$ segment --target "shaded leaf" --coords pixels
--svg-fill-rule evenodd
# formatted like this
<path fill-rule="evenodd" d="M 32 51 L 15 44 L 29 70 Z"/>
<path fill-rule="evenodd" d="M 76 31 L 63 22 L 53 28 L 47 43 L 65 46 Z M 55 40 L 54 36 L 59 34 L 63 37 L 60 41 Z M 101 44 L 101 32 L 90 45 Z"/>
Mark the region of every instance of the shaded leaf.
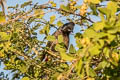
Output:
<path fill-rule="evenodd" d="M 63 36 L 62 35 L 58 35 L 58 42 L 61 43 L 63 42 Z"/>
<path fill-rule="evenodd" d="M 71 44 L 69 49 L 69 53 L 76 53 L 76 51 L 73 45 Z"/>

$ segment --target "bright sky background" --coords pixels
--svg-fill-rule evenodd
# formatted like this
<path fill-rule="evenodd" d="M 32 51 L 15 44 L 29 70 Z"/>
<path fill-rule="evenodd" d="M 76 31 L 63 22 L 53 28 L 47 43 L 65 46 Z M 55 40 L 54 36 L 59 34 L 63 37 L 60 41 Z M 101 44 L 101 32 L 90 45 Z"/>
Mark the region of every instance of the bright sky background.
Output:
<path fill-rule="evenodd" d="M 7 2 L 7 6 L 15 6 L 17 4 L 21 4 L 25 2 L 25 1 L 29 1 L 27 0 L 6 0 Z M 33 0 L 34 3 L 39 2 L 41 4 L 43 4 L 47 2 L 49 0 Z M 74 35 L 70 35 L 70 43 L 74 44 L 75 47 L 75 42 Z M 80 26 L 76 25 L 75 26 L 74 33 L 72 34 L 78 33 L 76 32 L 80 32 Z M 2 63 L 3 66 L 1 67 L 0 68 L 0 72 L 3 71 L 6 73 L 9 73 L 11 77 L 13 75 L 9 72 L 11 71 L 7 71 L 3 70 L 3 69 L 4 65 Z M 91 16 L 93 21 L 99 21 L 100 19 L 94 16 Z M 55 13 L 52 13 L 50 14 L 46 16 L 45 15 L 45 19 L 50 19 L 48 18 L 52 15 L 55 15 Z M 79 0 L 77 4 L 80 4 L 78 5 L 82 4 L 83 0 Z M 41 40 L 42 40 L 43 36 L 38 35 L 38 39 Z M 59 4 L 61 0 L 55 0 L 54 1 L 58 3 L 56 4 Z M 64 23 L 67 23 L 67 21 L 64 21 Z"/>

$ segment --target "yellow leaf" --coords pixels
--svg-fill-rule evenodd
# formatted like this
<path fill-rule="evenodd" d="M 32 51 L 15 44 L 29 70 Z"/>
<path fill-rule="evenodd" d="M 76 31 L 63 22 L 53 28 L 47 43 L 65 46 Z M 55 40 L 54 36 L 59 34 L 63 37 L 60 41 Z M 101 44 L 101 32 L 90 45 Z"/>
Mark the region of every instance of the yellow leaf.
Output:
<path fill-rule="evenodd" d="M 88 78 L 85 80 L 96 80 L 93 78 Z"/>
<path fill-rule="evenodd" d="M 112 53 L 112 57 L 114 61 L 118 62 L 119 60 L 119 55 L 116 53 Z"/>
<path fill-rule="evenodd" d="M 51 24 L 55 21 L 56 17 L 55 15 L 54 15 L 50 17 L 50 24 Z"/>
<path fill-rule="evenodd" d="M 35 10 L 34 13 L 36 16 L 36 17 L 41 19 L 44 15 L 44 11 L 42 10 Z"/>
<path fill-rule="evenodd" d="M 56 3 L 52 3 L 52 7 L 56 7 Z"/>
<path fill-rule="evenodd" d="M 6 20 L 4 15 L 1 11 L 0 13 L 0 23 L 4 23 Z"/>
<path fill-rule="evenodd" d="M 57 24 L 58 27 L 60 27 L 64 24 L 60 21 L 58 21 Z"/>
<path fill-rule="evenodd" d="M 0 54 L 0 58 L 4 57 L 5 56 L 1 51 Z"/>
<path fill-rule="evenodd" d="M 28 77 L 24 77 L 20 80 L 30 80 Z"/>
<path fill-rule="evenodd" d="M 100 2 L 100 0 L 90 0 L 89 2 L 93 3 L 94 4 L 99 4 Z"/>

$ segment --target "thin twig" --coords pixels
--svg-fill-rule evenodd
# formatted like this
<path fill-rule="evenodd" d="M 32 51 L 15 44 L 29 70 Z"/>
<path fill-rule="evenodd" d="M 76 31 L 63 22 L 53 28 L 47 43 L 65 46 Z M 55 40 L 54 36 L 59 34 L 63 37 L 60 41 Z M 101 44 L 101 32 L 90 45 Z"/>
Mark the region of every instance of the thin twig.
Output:
<path fill-rule="evenodd" d="M 83 19 L 85 19 L 91 22 L 92 23 L 93 23 L 95 22 L 90 19 L 80 15 L 81 14 L 77 14 L 73 12 L 64 10 L 60 8 L 58 9 L 53 7 L 43 6 L 43 5 L 39 8 L 35 8 L 38 9 L 49 9 L 47 8 L 53 9 L 60 12 L 61 11 L 71 14 L 78 16 L 79 16 Z"/>

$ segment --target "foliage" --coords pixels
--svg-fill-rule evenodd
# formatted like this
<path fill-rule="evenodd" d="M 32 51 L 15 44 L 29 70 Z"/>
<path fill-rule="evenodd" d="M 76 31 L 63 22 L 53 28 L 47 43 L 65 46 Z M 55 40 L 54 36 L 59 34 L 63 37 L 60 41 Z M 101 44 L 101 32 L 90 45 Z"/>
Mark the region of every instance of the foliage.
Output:
<path fill-rule="evenodd" d="M 5 64 L 4 70 L 11 70 L 11 73 L 13 73 L 12 79 L 33 80 L 120 80 L 120 46 L 119 42 L 120 38 L 120 2 L 116 0 L 84 0 L 82 5 L 78 4 L 78 0 L 70 0 L 66 4 L 59 3 L 59 4 L 55 2 L 50 0 L 48 3 L 40 5 L 31 1 L 26 2 L 20 5 L 13 6 L 7 7 L 12 11 L 5 17 L 0 11 L 0 61 Z M 74 22 L 77 26 L 81 27 L 81 31 L 75 34 L 74 38 L 76 39 L 76 46 L 70 45 L 68 52 L 61 44 L 63 41 L 63 37 L 60 35 L 58 39 L 58 44 L 54 47 L 57 52 L 53 52 L 45 45 L 49 41 L 56 41 L 55 37 L 51 35 L 51 30 L 61 27 L 65 23 L 64 20 L 66 20 L 69 22 Z M 95 22 L 93 18 L 89 16 L 95 16 L 101 20 Z M 44 54 L 48 54 L 46 60 L 42 60 Z M 44 39 L 40 39 L 38 38 L 44 36 Z M 108 4 L 104 4 L 105 1 Z M 52 15 L 53 11 L 55 15 Z M 2 78 L 7 79 L 3 76 Z M 47 16 L 47 20 L 45 17 Z"/>

